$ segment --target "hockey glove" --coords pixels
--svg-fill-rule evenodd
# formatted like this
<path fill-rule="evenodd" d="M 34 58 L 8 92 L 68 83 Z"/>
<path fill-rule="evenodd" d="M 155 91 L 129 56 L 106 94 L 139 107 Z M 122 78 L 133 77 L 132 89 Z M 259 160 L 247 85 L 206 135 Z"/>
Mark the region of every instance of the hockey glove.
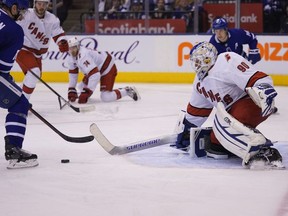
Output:
<path fill-rule="evenodd" d="M 248 61 L 249 61 L 253 64 L 254 64 L 261 60 L 261 55 L 260 57 L 259 49 L 251 49 L 249 50 Z"/>
<path fill-rule="evenodd" d="M 71 86 L 68 90 L 68 100 L 72 102 L 74 102 L 78 97 L 76 89 L 72 87 Z"/>
<path fill-rule="evenodd" d="M 81 93 L 78 100 L 78 103 L 81 104 L 87 103 L 88 99 L 93 93 L 94 92 L 87 88 L 84 88 Z"/>
<path fill-rule="evenodd" d="M 69 48 L 67 40 L 63 39 L 59 41 L 57 45 L 58 45 L 60 52 L 64 53 L 62 52 L 68 52 L 69 50 Z"/>
<path fill-rule="evenodd" d="M 251 98 L 255 103 L 257 105 L 262 109 L 262 116 L 267 116 L 271 114 L 274 110 L 274 99 L 277 95 L 277 93 L 274 88 L 270 85 L 266 83 L 263 83 L 259 85 L 254 87 L 250 87 L 246 88 L 246 90 Z"/>

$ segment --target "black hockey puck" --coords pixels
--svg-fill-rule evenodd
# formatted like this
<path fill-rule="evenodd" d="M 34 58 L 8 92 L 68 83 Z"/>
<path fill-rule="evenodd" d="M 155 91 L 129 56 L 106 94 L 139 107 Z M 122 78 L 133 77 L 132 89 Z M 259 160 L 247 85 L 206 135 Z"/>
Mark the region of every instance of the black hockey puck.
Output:
<path fill-rule="evenodd" d="M 63 159 L 62 158 L 61 163 L 69 163 L 71 161 L 68 159 Z"/>

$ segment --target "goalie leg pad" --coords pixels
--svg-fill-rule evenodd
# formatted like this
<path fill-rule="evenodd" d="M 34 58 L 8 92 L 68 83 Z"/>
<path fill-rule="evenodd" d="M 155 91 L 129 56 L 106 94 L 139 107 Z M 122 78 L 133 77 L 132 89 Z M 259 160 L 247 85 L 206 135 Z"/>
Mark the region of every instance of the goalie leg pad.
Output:
<path fill-rule="evenodd" d="M 259 131 L 248 128 L 229 114 L 226 111 L 223 104 L 220 101 L 217 106 L 217 110 L 214 121 L 213 130 L 216 137 L 219 141 L 226 149 L 239 157 L 243 159 L 243 164 L 248 162 L 250 158 L 258 153 L 260 149 L 264 146 L 272 146 L 271 142 L 267 142 L 267 140 Z"/>

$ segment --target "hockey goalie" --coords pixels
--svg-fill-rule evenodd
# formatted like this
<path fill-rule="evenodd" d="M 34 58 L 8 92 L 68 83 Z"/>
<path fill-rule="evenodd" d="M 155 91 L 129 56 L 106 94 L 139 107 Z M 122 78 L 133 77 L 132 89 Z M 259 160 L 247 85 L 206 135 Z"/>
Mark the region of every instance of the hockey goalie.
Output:
<path fill-rule="evenodd" d="M 192 94 L 183 118 L 179 123 L 180 130 L 177 139 L 176 148 L 187 151 L 192 149 L 198 157 L 206 156 L 218 159 L 224 159 L 234 155 L 242 158 L 242 165 L 247 168 L 251 168 L 256 164 L 260 164 L 266 167 L 279 169 L 284 168 L 282 161 L 282 157 L 277 149 L 273 148 L 271 141 L 264 136 L 256 127 L 267 119 L 274 112 L 274 102 L 277 92 L 275 91 L 271 77 L 258 69 L 248 61 L 238 54 L 231 52 L 227 52 L 217 55 L 217 51 L 213 45 L 207 42 L 200 42 L 191 49 L 190 54 L 190 59 L 192 67 L 196 74 L 193 84 Z M 213 127 L 204 130 L 200 128 L 207 119 L 215 106 L 217 109 L 214 119 Z M 202 142 L 199 142 L 199 137 L 202 137 Z"/>

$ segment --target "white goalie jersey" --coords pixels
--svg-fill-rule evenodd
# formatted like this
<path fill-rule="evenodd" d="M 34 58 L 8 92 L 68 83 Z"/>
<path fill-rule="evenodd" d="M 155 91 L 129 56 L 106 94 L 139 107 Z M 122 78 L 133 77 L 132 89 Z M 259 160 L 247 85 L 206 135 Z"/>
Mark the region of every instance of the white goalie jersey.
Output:
<path fill-rule="evenodd" d="M 251 63 L 238 54 L 231 52 L 226 52 L 219 55 L 215 65 L 210 69 L 207 76 L 201 81 L 195 76 L 191 98 L 187 108 L 187 113 L 186 118 L 192 123 L 200 127 L 206 120 L 210 114 L 214 106 L 217 106 L 217 103 L 221 101 L 224 105 L 226 110 L 230 108 L 237 100 L 247 96 L 245 88 L 255 86 L 261 83 L 272 84 L 272 79 L 266 74 L 256 69 Z"/>
<path fill-rule="evenodd" d="M 38 55 L 46 53 L 49 47 L 50 42 L 52 37 L 56 43 L 63 39 L 64 39 L 64 31 L 60 25 L 59 19 L 53 14 L 47 11 L 46 12 L 44 18 L 39 18 L 35 13 L 33 8 L 29 8 L 25 14 L 23 20 L 17 22 L 23 29 L 25 35 L 24 40 L 24 48 L 29 50 L 33 52 Z"/>

